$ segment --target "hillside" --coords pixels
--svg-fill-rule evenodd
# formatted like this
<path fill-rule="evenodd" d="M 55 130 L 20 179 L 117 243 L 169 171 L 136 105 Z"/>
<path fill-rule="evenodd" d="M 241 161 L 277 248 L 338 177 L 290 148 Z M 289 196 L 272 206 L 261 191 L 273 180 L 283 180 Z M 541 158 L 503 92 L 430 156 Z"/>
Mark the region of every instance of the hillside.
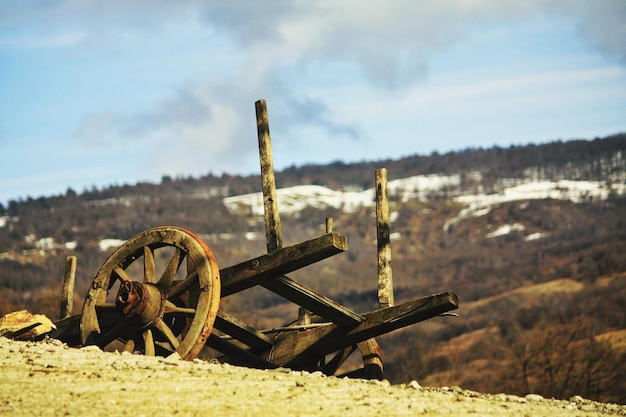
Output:
<path fill-rule="evenodd" d="M 626 403 L 624 331 L 626 319 L 623 301 L 626 296 L 626 134 L 606 138 L 491 149 L 473 149 L 441 155 L 413 156 L 397 160 L 321 166 L 292 167 L 277 174 L 278 197 L 286 246 L 323 234 L 326 216 L 334 218 L 334 229 L 348 237 L 349 251 L 289 275 L 359 313 L 376 310 L 376 236 L 373 200 L 374 170 L 385 166 L 389 173 L 393 276 L 397 304 L 441 291 L 453 291 L 460 297 L 459 317 L 440 317 L 379 337 L 387 377 L 393 384 L 417 380 L 424 385 L 458 385 L 475 391 L 524 395 L 531 392 L 558 399 L 578 395 L 605 402 Z M 57 318 L 65 256 L 77 255 L 78 264 L 74 314 L 78 312 L 96 271 L 118 244 L 148 227 L 167 224 L 184 227 L 200 235 L 214 253 L 221 268 L 265 253 L 263 218 L 259 203 L 260 177 L 208 176 L 200 178 L 163 178 L 161 184 L 124 185 L 78 193 L 69 189 L 65 195 L 11 202 L 0 211 L 0 315 L 23 308 Z M 281 326 L 297 317 L 297 307 L 263 289 L 255 288 L 223 299 L 221 309 L 260 329 Z"/>

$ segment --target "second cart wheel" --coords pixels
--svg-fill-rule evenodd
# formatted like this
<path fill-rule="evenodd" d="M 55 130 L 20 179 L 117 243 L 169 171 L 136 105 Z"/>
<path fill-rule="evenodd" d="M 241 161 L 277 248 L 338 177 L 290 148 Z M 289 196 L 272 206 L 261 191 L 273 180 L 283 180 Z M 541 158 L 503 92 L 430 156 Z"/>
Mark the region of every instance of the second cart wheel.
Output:
<path fill-rule="evenodd" d="M 383 379 L 383 366 L 380 348 L 375 338 L 370 338 L 356 344 L 344 348 L 322 357 L 311 354 L 300 359 L 298 363 L 293 365 L 297 368 L 312 371 L 320 371 L 326 375 L 331 376 L 365 379 Z M 326 323 L 325 319 L 317 315 L 313 315 L 304 320 L 305 323 Z M 296 326 L 303 323 L 302 319 L 289 323 L 286 327 Z M 274 337 L 274 341 L 284 337 L 284 334 L 279 333 Z"/>
<path fill-rule="evenodd" d="M 334 375 L 338 377 L 344 377 L 366 379 L 374 379 L 383 380 L 383 365 L 379 346 L 375 338 L 371 338 L 352 346 L 348 347 L 335 353 L 333 357 L 325 363 L 321 364 L 320 369 L 326 375 Z M 347 364 L 351 360 L 353 356 L 357 362 L 353 365 L 353 369 L 342 372 L 342 365 Z M 360 354 L 360 364 L 358 358 Z"/>
<path fill-rule="evenodd" d="M 105 350 L 121 350 L 141 353 L 152 356 L 168 356 L 175 352 L 188 361 L 197 357 L 211 333 L 219 306 L 220 294 L 220 283 L 219 270 L 212 252 L 198 236 L 182 228 L 164 226 L 150 229 L 133 237 L 116 250 L 100 268 L 88 292 L 83 306 L 80 329 L 82 345 L 96 344 Z"/>

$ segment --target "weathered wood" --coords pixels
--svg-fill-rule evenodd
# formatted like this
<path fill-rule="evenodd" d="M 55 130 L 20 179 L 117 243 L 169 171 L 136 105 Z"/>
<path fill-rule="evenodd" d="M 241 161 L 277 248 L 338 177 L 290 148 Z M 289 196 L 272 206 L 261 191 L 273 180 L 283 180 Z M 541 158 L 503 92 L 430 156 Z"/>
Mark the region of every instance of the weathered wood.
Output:
<path fill-rule="evenodd" d="M 296 244 L 230 267 L 220 270 L 221 284 L 221 296 L 224 297 L 259 284 L 266 279 L 283 275 L 347 250 L 347 238 L 343 235 L 333 232 Z"/>
<path fill-rule="evenodd" d="M 266 235 L 266 241 L 268 253 L 274 252 L 282 247 L 282 233 L 278 208 L 278 202 L 276 192 L 275 178 L 271 146 L 271 141 L 267 109 L 265 100 L 260 99 L 255 104 L 261 171 L 263 200 L 264 204 L 264 212 Z"/>
<path fill-rule="evenodd" d="M 333 228 L 333 218 L 331 217 L 327 217 L 325 223 L 326 233 L 328 233 L 332 232 Z"/>
<path fill-rule="evenodd" d="M 211 251 L 197 235 L 182 228 L 171 226 L 161 226 L 149 229 L 134 236 L 117 249 L 99 269 L 85 299 L 81 317 L 81 340 L 83 344 L 96 344 L 106 349 L 107 344 L 117 340 L 125 341 L 128 350 L 141 336 L 147 342 L 156 340 L 145 333 L 155 331 L 164 336 L 174 350 L 184 359 L 193 360 L 203 347 L 212 327 L 219 308 L 220 294 L 220 281 L 217 263 Z M 156 276 L 154 251 L 166 247 L 165 254 L 171 256 L 161 277 Z M 103 325 L 103 316 L 98 310 L 111 310 L 123 316 L 115 325 L 109 328 Z M 173 282 L 185 258 L 189 258 L 194 265 L 182 281 Z M 107 297 L 114 294 L 116 282 L 120 285 L 115 304 L 107 303 Z M 143 268 L 143 283 L 125 277 L 137 277 Z M 135 268 L 125 271 L 136 260 Z M 167 316 L 176 317 L 175 321 L 170 321 Z M 130 296 L 132 290 L 138 296 Z M 141 263 L 143 267 L 136 268 Z"/>
<path fill-rule="evenodd" d="M 391 262 L 390 225 L 388 202 L 387 183 L 387 170 L 384 168 L 376 170 L 375 180 L 376 186 L 376 212 L 377 242 L 378 256 L 377 260 L 378 274 L 378 294 L 379 308 L 386 308 L 394 305 L 393 281 Z"/>
<path fill-rule="evenodd" d="M 33 314 L 25 310 L 19 310 L 5 315 L 0 318 L 0 336 L 12 339 L 25 340 L 33 340 L 55 328 L 55 326 L 49 318 L 41 314 Z"/>
<path fill-rule="evenodd" d="M 343 329 L 334 324 L 327 326 L 315 328 L 295 335 L 287 335 L 275 343 L 273 354 L 273 361 L 276 365 L 297 368 L 308 363 L 314 358 L 318 358 L 346 347 L 351 346 L 368 339 L 434 317 L 451 310 L 458 308 L 458 297 L 453 293 L 442 293 L 425 297 L 396 306 L 364 314 L 365 321 L 350 330 Z"/>
<path fill-rule="evenodd" d="M 70 346 L 79 346 L 82 344 L 81 335 L 81 325 L 82 315 L 74 315 L 54 322 L 57 328 L 52 330 L 45 336 L 62 341 Z M 96 306 L 96 309 L 100 325 L 104 328 L 110 328 L 121 321 L 125 317 L 121 313 L 114 308 L 109 308 L 105 306 Z"/>
<path fill-rule="evenodd" d="M 253 328 L 248 326 L 236 318 L 224 312 L 219 312 L 214 323 L 214 327 L 248 346 L 253 350 L 259 352 L 266 351 L 272 348 L 273 344 L 269 337 Z"/>
<path fill-rule="evenodd" d="M 342 327 L 353 327 L 364 321 L 363 317 L 343 306 L 309 288 L 304 285 L 285 276 L 281 276 L 262 282 L 260 285 L 312 312 Z"/>
<path fill-rule="evenodd" d="M 73 300 L 76 268 L 77 260 L 76 256 L 67 256 L 66 260 L 61 302 L 60 313 L 60 319 L 64 319 L 69 317 L 72 315 L 73 305 Z"/>
<path fill-rule="evenodd" d="M 79 346 L 81 343 L 81 336 L 80 331 L 81 315 L 74 315 L 55 322 L 56 328 L 51 330 L 47 335 L 48 337 L 59 340 L 65 343 L 69 346 Z"/>
<path fill-rule="evenodd" d="M 277 366 L 259 356 L 259 355 L 241 347 L 227 340 L 225 340 L 214 334 L 211 334 L 206 342 L 206 346 L 218 351 L 226 356 L 216 358 L 221 362 L 225 362 L 234 365 L 262 369 L 272 369 L 277 367 Z"/>

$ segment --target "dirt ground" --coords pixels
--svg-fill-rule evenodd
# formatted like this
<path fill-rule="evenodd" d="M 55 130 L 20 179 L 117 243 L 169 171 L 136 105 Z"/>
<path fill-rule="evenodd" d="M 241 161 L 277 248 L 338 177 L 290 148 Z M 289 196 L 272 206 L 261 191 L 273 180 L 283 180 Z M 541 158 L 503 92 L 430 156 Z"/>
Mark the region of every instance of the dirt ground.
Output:
<path fill-rule="evenodd" d="M 553 417 L 626 415 L 626 406 L 597 403 L 576 396 L 569 401 L 545 399 L 537 395 L 522 397 L 503 394 L 493 395 L 481 394 L 456 387 L 424 388 L 415 382 L 392 386 L 386 381 L 351 380 L 325 376 L 320 373 L 299 372 L 282 369 L 268 371 L 243 368 L 198 360 L 190 362 L 172 358 L 153 358 L 132 354 L 105 353 L 94 347 L 70 348 L 58 341 L 20 342 L 0 337 L 0 416 L 171 416 L 343 416 L 443 416 L 472 414 L 482 416 L 548 416 Z"/>

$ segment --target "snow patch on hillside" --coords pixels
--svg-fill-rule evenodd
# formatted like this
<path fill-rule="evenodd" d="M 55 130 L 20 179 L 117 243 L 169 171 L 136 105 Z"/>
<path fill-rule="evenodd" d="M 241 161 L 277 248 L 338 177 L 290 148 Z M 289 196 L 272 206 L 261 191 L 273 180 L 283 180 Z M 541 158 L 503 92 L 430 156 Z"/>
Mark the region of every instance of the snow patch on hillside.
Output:
<path fill-rule="evenodd" d="M 115 239 L 110 238 L 108 239 L 102 239 L 99 243 L 99 248 L 102 252 L 106 251 L 110 249 L 115 249 L 117 248 L 126 242 L 125 240 Z"/>
<path fill-rule="evenodd" d="M 466 218 L 486 216 L 494 206 L 509 202 L 547 199 L 566 200 L 576 203 L 599 201 L 608 199 L 610 195 L 621 196 L 626 194 L 626 183 L 613 183 L 606 181 L 578 181 L 568 180 L 550 181 L 546 180 L 505 178 L 499 181 L 500 191 L 493 193 L 473 193 L 462 190 L 461 175 L 422 175 L 389 181 L 387 187 L 390 198 L 404 202 L 414 199 L 427 199 L 435 195 L 445 195 L 464 206 L 458 215 L 446 221 L 444 225 L 444 231 L 450 231 Z M 280 214 L 295 214 L 307 207 L 340 209 L 346 212 L 354 212 L 363 207 L 375 207 L 375 188 L 361 190 L 347 187 L 343 190 L 333 190 L 327 187 L 316 185 L 300 185 L 276 190 Z M 239 214 L 246 213 L 257 216 L 264 216 L 264 209 L 262 192 L 224 198 L 223 202 L 230 211 Z M 486 235 L 487 239 L 506 235 L 516 231 L 524 231 L 525 227 L 521 224 L 503 225 Z M 546 234 L 532 233 L 525 237 L 525 242 L 545 238 Z M 480 180 L 478 173 L 469 173 L 465 177 L 470 179 L 473 184 Z M 397 219 L 399 213 L 393 212 L 390 219 L 392 223 Z M 393 235 L 397 240 L 400 235 Z"/>
<path fill-rule="evenodd" d="M 461 177 L 457 175 L 421 175 L 388 181 L 388 195 L 403 202 L 415 199 L 426 199 L 436 193 L 448 192 L 453 200 L 466 206 L 457 216 L 447 221 L 444 227 L 446 231 L 466 218 L 483 216 L 489 213 L 492 206 L 513 201 L 544 199 L 568 200 L 577 203 L 604 200 L 611 195 L 626 195 L 626 183 L 609 183 L 602 181 L 580 181 L 564 180 L 556 181 L 536 180 L 502 179 L 501 184 L 505 185 L 501 191 L 492 194 L 476 193 L 464 193 L 461 189 Z M 375 205 L 375 189 L 357 190 L 347 188 L 343 190 L 333 190 L 327 187 L 316 185 L 300 185 L 276 190 L 280 214 L 294 214 L 308 207 L 341 209 L 346 212 L 354 212 L 363 207 L 371 207 Z M 223 201 L 227 208 L 235 213 L 247 213 L 258 216 L 263 216 L 264 212 L 262 192 L 224 198 Z"/>
<path fill-rule="evenodd" d="M 508 224 L 500 226 L 499 228 L 492 232 L 487 234 L 486 237 L 488 238 L 492 238 L 507 235 L 515 231 L 524 231 L 525 229 L 524 225 L 523 225 L 519 223 L 517 223 L 510 225 Z"/>
<path fill-rule="evenodd" d="M 606 200 L 611 195 L 626 195 L 626 184 L 620 183 L 610 184 L 603 181 L 574 181 L 570 180 L 552 181 L 529 181 L 522 184 L 509 186 L 497 193 L 489 194 L 468 194 L 456 196 L 453 200 L 466 206 L 457 216 L 447 221 L 444 226 L 444 230 L 449 230 L 468 217 L 479 217 L 488 213 L 491 206 L 514 201 L 545 199 L 567 200 L 577 203 Z"/>
<path fill-rule="evenodd" d="M 346 212 L 354 212 L 363 207 L 370 207 L 375 205 L 375 189 L 357 190 L 347 188 L 343 190 L 334 190 L 320 185 L 301 185 L 276 190 L 280 213 L 291 214 L 297 213 L 307 207 L 341 209 Z M 448 176 L 444 175 L 430 175 L 426 176 L 417 176 L 389 181 L 387 187 L 389 196 L 397 197 L 403 202 L 419 198 L 425 198 L 430 194 L 441 191 L 445 189 L 456 188 L 460 185 L 461 180 L 459 175 Z M 264 213 L 262 192 L 224 198 L 223 202 L 230 211 L 237 213 L 248 212 L 254 215 L 262 216 Z"/>
<path fill-rule="evenodd" d="M 526 241 L 531 241 L 541 239 L 547 236 L 547 234 L 538 232 L 537 233 L 533 233 L 529 235 L 528 235 L 523 239 Z"/>

